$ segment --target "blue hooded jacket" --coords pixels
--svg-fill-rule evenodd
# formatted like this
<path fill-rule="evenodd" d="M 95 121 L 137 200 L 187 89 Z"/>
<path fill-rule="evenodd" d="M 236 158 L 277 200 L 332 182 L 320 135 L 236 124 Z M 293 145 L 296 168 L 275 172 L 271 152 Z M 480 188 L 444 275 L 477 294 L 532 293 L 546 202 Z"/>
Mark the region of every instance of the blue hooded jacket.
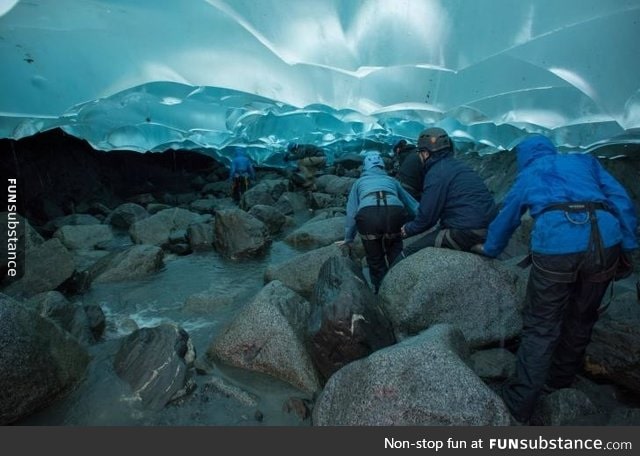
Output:
<path fill-rule="evenodd" d="M 346 211 L 345 242 L 352 242 L 355 238 L 356 231 L 357 231 L 355 218 L 359 210 L 364 207 L 377 205 L 378 202 L 374 192 L 383 191 L 387 193 L 387 204 L 390 206 L 405 206 L 409 214 L 414 215 L 417 209 L 418 203 L 401 185 L 397 180 L 392 177 L 387 175 L 386 171 L 379 166 L 375 166 L 365 170 L 352 186 L 348 198 Z"/>
<path fill-rule="evenodd" d="M 587 212 L 566 214 L 563 210 L 543 211 L 549 206 L 556 203 L 579 202 L 592 202 L 603 203 L 609 210 L 597 210 L 596 214 L 604 247 L 610 247 L 622 242 L 623 250 L 633 250 L 639 246 L 635 234 L 637 220 L 633 204 L 625 190 L 601 165 L 594 156 L 578 154 L 559 154 L 551 141 L 544 136 L 536 135 L 523 140 L 516 148 L 518 175 L 513 186 L 505 198 L 503 207 L 490 226 L 484 248 L 486 256 L 497 257 L 503 250 L 520 222 L 521 217 L 528 209 L 534 221 L 531 237 L 531 252 L 543 254 L 566 254 L 583 252 L 588 249 L 591 230 Z"/>
<path fill-rule="evenodd" d="M 255 180 L 255 171 L 252 164 L 250 160 L 242 150 L 237 149 L 234 157 L 231 163 L 230 168 L 229 177 L 229 181 L 232 181 L 234 177 L 241 175 L 245 175 L 249 176 L 251 180 Z"/>

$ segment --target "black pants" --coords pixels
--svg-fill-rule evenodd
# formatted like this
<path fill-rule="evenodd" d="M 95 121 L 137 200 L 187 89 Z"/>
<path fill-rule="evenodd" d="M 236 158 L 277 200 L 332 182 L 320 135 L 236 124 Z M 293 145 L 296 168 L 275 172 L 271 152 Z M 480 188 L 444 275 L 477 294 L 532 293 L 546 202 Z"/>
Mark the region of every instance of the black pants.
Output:
<path fill-rule="evenodd" d="M 436 229 L 433 231 L 429 232 L 414 242 L 403 249 L 402 255 L 398 256 L 392 267 L 403 259 L 427 247 L 436 247 L 447 248 L 455 250 L 470 251 L 471 247 L 477 244 L 482 243 L 486 240 L 486 230 L 478 230 Z"/>
<path fill-rule="evenodd" d="M 376 294 L 389 266 L 402 251 L 403 243 L 400 234 L 401 227 L 408 220 L 408 214 L 403 206 L 386 206 L 382 204 L 378 206 L 363 207 L 356 215 L 356 225 L 364 246 L 370 277 Z"/>
<path fill-rule="evenodd" d="M 620 246 L 604 249 L 604 265 L 596 265 L 594 253 L 587 253 L 560 255 L 533 255 L 533 263 L 528 282 L 526 305 L 523 314 L 523 331 L 517 355 L 515 375 L 505 385 L 502 392 L 504 402 L 517 420 L 525 422 L 529 420 L 541 391 L 545 383 L 552 388 L 561 388 L 570 386 L 583 365 L 583 356 L 591 337 L 592 330 L 598 318 L 598 309 L 612 277 L 612 273 L 620 253 Z"/>
<path fill-rule="evenodd" d="M 248 176 L 238 175 L 233 178 L 232 187 L 232 199 L 237 202 L 239 202 L 243 194 L 248 190 L 249 186 L 249 180 Z"/>

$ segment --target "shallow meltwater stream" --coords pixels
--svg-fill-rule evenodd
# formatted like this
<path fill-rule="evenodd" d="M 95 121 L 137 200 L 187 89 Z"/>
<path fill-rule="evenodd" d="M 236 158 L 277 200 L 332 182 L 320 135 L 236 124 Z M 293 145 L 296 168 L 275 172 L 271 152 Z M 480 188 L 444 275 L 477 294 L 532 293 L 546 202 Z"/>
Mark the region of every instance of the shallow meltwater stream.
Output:
<path fill-rule="evenodd" d="M 266 256 L 259 259 L 236 261 L 224 259 L 215 251 L 199 252 L 184 256 L 167 255 L 162 270 L 142 280 L 115 283 L 95 284 L 85 294 L 70 298 L 85 303 L 98 303 L 102 308 L 108 321 L 103 340 L 89 347 L 91 359 L 84 382 L 64 399 L 16 424 L 27 425 L 120 426 L 150 425 L 179 426 L 208 425 L 212 426 L 273 425 L 304 426 L 310 423 L 282 407 L 291 398 L 307 399 L 305 394 L 282 382 L 267 376 L 225 366 L 214 366 L 213 376 L 241 389 L 255 399 L 257 406 L 227 395 L 209 385 L 212 375 L 193 375 L 196 387 L 189 395 L 171 403 L 159 411 L 144 409 L 132 396 L 131 388 L 114 373 L 113 361 L 122 338 L 138 328 L 156 326 L 162 323 L 176 323 L 189 333 L 198 357 L 204 354 L 211 342 L 264 285 L 264 272 L 268 264 L 278 263 L 298 253 L 282 241 L 275 241 Z M 198 293 L 219 296 L 234 296 L 228 304 L 205 309 L 195 306 L 185 306 L 186 299 Z"/>

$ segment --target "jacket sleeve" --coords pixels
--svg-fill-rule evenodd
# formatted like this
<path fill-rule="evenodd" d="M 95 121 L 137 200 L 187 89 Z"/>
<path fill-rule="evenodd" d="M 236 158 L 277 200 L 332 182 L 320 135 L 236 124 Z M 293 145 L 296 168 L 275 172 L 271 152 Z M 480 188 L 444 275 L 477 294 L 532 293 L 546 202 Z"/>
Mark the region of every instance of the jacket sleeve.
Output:
<path fill-rule="evenodd" d="M 503 206 L 496 217 L 489 226 L 488 231 L 487 238 L 483 246 L 484 254 L 490 257 L 497 257 L 504 249 L 507 245 L 513 233 L 520 225 L 522 215 L 526 212 L 527 208 L 522 199 L 523 191 L 523 181 L 521 176 L 515 183 L 505 198 Z"/>
<path fill-rule="evenodd" d="M 415 217 L 417 213 L 419 204 L 402 186 L 398 181 L 395 181 L 398 196 L 403 203 L 409 213 L 411 217 Z"/>
<path fill-rule="evenodd" d="M 416 216 L 413 221 L 406 224 L 404 228 L 408 237 L 413 236 L 421 233 L 433 227 L 438 221 L 446 202 L 446 193 L 447 181 L 443 178 L 430 175 L 429 177 L 425 176 L 425 183 Z"/>
<path fill-rule="evenodd" d="M 594 159 L 594 164 L 601 188 L 607 199 L 608 205 L 612 209 L 620 224 L 622 233 L 622 249 L 628 251 L 638 248 L 638 241 L 636 237 L 636 232 L 638 223 L 634 205 L 623 186 L 605 170 L 599 162 Z"/>
<path fill-rule="evenodd" d="M 355 238 L 356 232 L 356 223 L 355 219 L 359 203 L 358 191 L 357 190 L 358 185 L 358 181 L 355 181 L 352 186 L 348 197 L 346 210 L 345 231 L 344 242 L 353 242 Z"/>

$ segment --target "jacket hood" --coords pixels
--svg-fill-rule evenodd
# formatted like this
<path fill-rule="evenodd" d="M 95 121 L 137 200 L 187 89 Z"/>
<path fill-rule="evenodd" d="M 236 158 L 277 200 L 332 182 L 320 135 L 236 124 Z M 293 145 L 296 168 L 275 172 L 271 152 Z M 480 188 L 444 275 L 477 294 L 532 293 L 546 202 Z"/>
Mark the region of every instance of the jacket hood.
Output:
<path fill-rule="evenodd" d="M 557 154 L 557 150 L 555 146 L 547 137 L 540 135 L 535 135 L 525 139 L 516 146 L 516 150 L 518 170 L 521 170 L 527 166 L 533 161 L 542 156 L 553 155 Z"/>

